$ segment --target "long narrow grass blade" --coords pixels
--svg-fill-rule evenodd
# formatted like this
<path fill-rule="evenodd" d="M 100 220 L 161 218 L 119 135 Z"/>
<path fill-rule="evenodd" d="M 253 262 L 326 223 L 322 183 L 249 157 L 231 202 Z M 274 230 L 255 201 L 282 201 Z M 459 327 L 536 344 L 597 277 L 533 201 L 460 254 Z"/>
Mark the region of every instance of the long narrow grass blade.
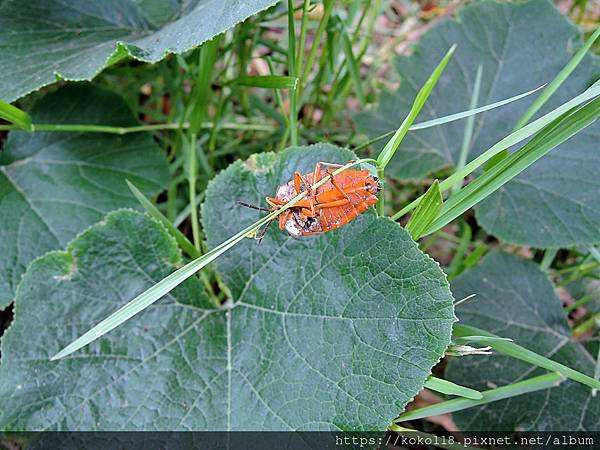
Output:
<path fill-rule="evenodd" d="M 448 395 L 454 395 L 475 400 L 481 399 L 483 395 L 479 391 L 456 384 L 446 380 L 431 376 L 426 381 L 424 387 L 428 389 Z"/>
<path fill-rule="evenodd" d="M 288 17 L 288 72 L 290 76 L 295 77 L 297 76 L 296 65 L 296 40 L 294 16 L 294 6 L 292 0 L 288 0 L 288 9 L 287 13 Z M 296 87 L 289 90 L 289 129 L 291 145 L 298 145 L 299 140 L 298 133 L 298 124 L 297 117 L 298 111 L 297 106 L 298 96 L 298 92 Z"/>
<path fill-rule="evenodd" d="M 600 35 L 600 27 L 598 27 L 592 35 L 588 39 L 584 45 L 576 53 L 531 105 L 521 118 L 515 127 L 515 129 L 519 129 L 531 119 L 571 74 L 575 69 Z"/>
<path fill-rule="evenodd" d="M 32 120 L 29 114 L 14 106 L 10 104 L 0 100 L 0 118 L 6 120 L 11 123 L 24 130 L 29 131 L 33 131 L 32 124 Z"/>
<path fill-rule="evenodd" d="M 359 65 L 353 53 L 351 41 L 346 31 L 342 27 L 341 36 L 344 51 L 349 72 L 355 88 L 355 91 L 361 107 L 366 106 L 366 99 L 362 87 L 362 83 L 360 76 Z"/>
<path fill-rule="evenodd" d="M 410 127 L 410 131 L 419 130 L 441 125 L 466 118 L 501 107 L 526 97 L 538 91 L 547 85 L 542 85 L 536 88 L 518 95 L 496 102 L 486 105 L 457 113 L 426 121 L 417 123 Z"/>
<path fill-rule="evenodd" d="M 469 336 L 459 337 L 453 336 L 453 344 L 464 345 L 471 343 L 478 343 L 496 341 L 500 341 L 513 342 L 513 340 L 509 338 L 493 336 L 485 336 L 467 335 Z"/>
<path fill-rule="evenodd" d="M 192 258 L 196 258 L 201 255 L 194 246 L 181 231 L 177 228 L 158 210 L 154 204 L 152 204 L 136 186 L 128 180 L 126 180 L 128 187 L 149 215 L 163 224 L 175 239 L 180 247 Z"/>
<path fill-rule="evenodd" d="M 407 224 L 405 228 L 409 233 L 414 241 L 418 240 L 433 222 L 437 216 L 443 204 L 443 200 L 442 195 L 439 189 L 439 183 L 436 179 L 424 195 L 423 199 L 418 206 Z"/>
<path fill-rule="evenodd" d="M 498 108 L 516 101 L 528 96 L 542 89 L 546 85 L 542 85 L 537 88 L 509 98 L 496 102 L 476 108 L 463 111 L 438 118 L 413 124 L 409 129 L 409 131 L 413 131 L 425 129 L 449 123 L 467 118 L 488 111 Z M 354 148 L 354 152 L 365 148 L 375 143 L 393 136 L 396 130 L 393 130 L 370 140 Z"/>
<path fill-rule="evenodd" d="M 299 78 L 291 76 L 269 75 L 265 75 L 263 76 L 242 76 L 229 81 L 226 84 L 230 85 L 252 87 L 279 89 L 292 89 L 296 88 Z"/>
<path fill-rule="evenodd" d="M 87 345 L 117 327 L 167 294 L 195 273 L 216 259 L 246 237 L 305 197 L 307 193 L 304 191 L 281 208 L 265 216 L 205 254 L 172 273 L 119 309 L 53 356 L 51 360 L 60 359 Z M 370 159 L 360 159 L 342 167 L 313 185 L 310 189 L 316 189 L 341 172 L 359 164 L 367 162 L 372 163 L 376 161 Z"/>
<path fill-rule="evenodd" d="M 565 118 L 560 118 L 543 130 L 518 151 L 507 157 L 447 200 L 438 216 L 428 229 L 425 234 L 429 234 L 438 230 L 490 195 L 553 149 L 596 121 L 600 115 L 600 97 L 570 113 Z"/>
<path fill-rule="evenodd" d="M 495 340 L 481 340 L 480 343 L 491 347 L 501 353 L 551 371 L 558 372 L 567 378 L 596 389 L 600 389 L 600 381 L 581 373 L 562 364 L 556 362 L 518 345 L 512 342 L 494 339 Z M 453 335 L 460 337 L 472 335 L 487 336 L 497 338 L 498 336 L 472 326 L 461 324 L 454 324 Z"/>
<path fill-rule="evenodd" d="M 456 166 L 456 170 L 462 169 L 466 163 L 468 155 L 471 145 L 474 126 L 474 116 L 470 116 L 466 121 L 461 148 Z M 479 64 L 476 74 L 476 76 L 470 103 L 470 108 L 472 109 L 476 108 L 479 98 L 482 75 L 482 66 Z M 456 192 L 462 187 L 462 181 L 456 183 L 452 188 L 452 192 Z"/>
<path fill-rule="evenodd" d="M 600 81 L 596 83 L 579 95 L 538 119 L 511 133 L 482 154 L 465 165 L 463 169 L 456 172 L 440 183 L 440 190 L 444 192 L 483 165 L 497 154 L 527 139 L 535 134 L 560 117 L 574 108 L 600 95 Z M 421 196 L 403 208 L 398 212 L 392 216 L 393 221 L 398 219 L 416 207 L 423 197 Z"/>
<path fill-rule="evenodd" d="M 394 421 L 396 423 L 444 414 L 451 413 L 470 408 L 486 404 L 492 402 L 558 386 L 566 378 L 559 373 L 550 373 L 530 378 L 526 380 L 497 388 L 481 392 L 482 399 L 470 399 L 466 398 L 454 399 L 405 412 Z"/>
<path fill-rule="evenodd" d="M 453 45 L 446 54 L 432 73 L 429 78 L 421 88 L 417 94 L 409 112 L 398 129 L 397 129 L 392 137 L 388 142 L 377 158 L 379 168 L 385 168 L 394 155 L 398 147 L 424 105 L 452 56 L 457 45 Z"/>

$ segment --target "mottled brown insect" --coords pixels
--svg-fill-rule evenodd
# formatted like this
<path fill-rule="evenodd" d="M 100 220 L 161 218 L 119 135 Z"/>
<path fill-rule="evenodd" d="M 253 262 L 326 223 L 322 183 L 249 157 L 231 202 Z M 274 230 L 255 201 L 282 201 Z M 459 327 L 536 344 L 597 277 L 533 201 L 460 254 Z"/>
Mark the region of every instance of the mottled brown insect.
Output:
<path fill-rule="evenodd" d="M 275 197 L 267 197 L 266 200 L 272 209 L 259 208 L 240 202 L 244 206 L 262 210 L 271 211 L 279 209 L 303 191 L 307 190 L 307 196 L 298 202 L 278 216 L 279 228 L 286 231 L 293 236 L 301 236 L 324 233 L 338 228 L 346 224 L 378 202 L 377 195 L 380 191 L 379 180 L 368 171 L 364 170 L 346 170 L 336 175 L 317 189 L 312 191 L 311 186 L 331 174 L 331 170 L 323 167 L 334 169 L 343 165 L 319 162 L 312 173 L 303 174 L 295 172 L 293 180 L 279 187 Z M 266 226 L 259 238 L 260 240 L 266 231 Z"/>

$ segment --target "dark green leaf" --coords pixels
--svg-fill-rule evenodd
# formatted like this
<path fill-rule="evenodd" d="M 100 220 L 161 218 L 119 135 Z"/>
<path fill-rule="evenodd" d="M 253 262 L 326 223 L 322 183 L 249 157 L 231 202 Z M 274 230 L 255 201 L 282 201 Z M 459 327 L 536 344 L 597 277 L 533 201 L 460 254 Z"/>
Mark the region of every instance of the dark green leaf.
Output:
<path fill-rule="evenodd" d="M 490 253 L 482 262 L 453 281 L 452 288 L 457 298 L 474 293 L 478 294 L 474 299 L 457 308 L 461 322 L 507 337 L 537 353 L 587 374 L 594 375 L 595 358 L 582 345 L 573 341 L 565 313 L 546 274 L 535 264 L 505 253 Z M 594 400 L 590 387 L 568 380 L 558 387 L 493 403 L 476 409 L 470 409 L 454 415 L 457 425 L 464 430 L 555 430 L 559 429 L 582 430 L 597 430 L 600 425 L 600 403 Z M 457 358 L 451 360 L 446 371 L 447 378 L 455 382 L 481 390 L 516 382 L 544 372 L 529 364 L 506 356 L 494 355 Z"/>
<path fill-rule="evenodd" d="M 21 132 L 10 133 L 3 151 L 0 155 L 0 208 L 11 213 L 0 215 L 0 309 L 13 299 L 15 289 L 26 267 L 32 259 L 50 250 L 62 248 L 80 231 L 101 219 L 109 211 L 120 207 L 138 206 L 125 181 L 129 179 L 147 195 L 160 191 L 167 181 L 168 172 L 165 158 L 148 133 L 139 133 L 123 136 L 106 134 Z M 113 125 L 135 125 L 136 121 L 125 103 L 118 95 L 87 86 L 69 86 L 49 95 L 38 103 L 32 113 L 35 122 L 82 123 Z"/>
<path fill-rule="evenodd" d="M 2 363 L 0 367 L 0 429 L 19 430 L 193 429 L 212 428 L 225 429 L 226 396 L 226 315 L 212 310 L 197 278 L 189 279 L 159 303 L 146 310 L 138 317 L 74 355 L 58 362 L 49 362 L 50 356 L 128 299 L 161 279 L 182 263 L 175 241 L 161 224 L 138 212 L 119 211 L 108 215 L 105 220 L 79 235 L 64 252 L 52 252 L 32 263 L 18 289 L 14 321 L 2 340 Z M 235 395 L 245 392 L 242 385 L 237 385 Z"/>
<path fill-rule="evenodd" d="M 457 20 L 447 20 L 426 33 L 411 56 L 398 58 L 396 67 L 402 79 L 399 91 L 382 93 L 377 111 L 361 114 L 357 120 L 360 129 L 373 137 L 397 128 L 399 121 L 410 108 L 420 80 L 424 79 L 444 53 L 450 41 L 458 44 L 456 52 L 423 110 L 419 121 L 447 115 L 468 108 L 477 67 L 481 64 L 483 68 L 480 103 L 486 104 L 551 81 L 573 55 L 573 47 L 580 45 L 580 33 L 548 0 L 534 0 L 520 3 L 477 2 L 461 10 Z M 600 196 L 591 194 L 599 189 L 600 156 L 597 150 L 600 128 L 596 125 L 584 131 L 543 158 L 476 208 L 478 220 L 487 230 L 505 240 L 545 247 L 600 242 L 600 234 L 595 217 L 600 209 Z M 457 122 L 439 127 L 409 133 L 387 171 L 388 175 L 404 178 L 419 177 L 445 166 L 453 166 L 457 162 L 465 125 Z M 477 116 L 469 159 L 475 157 L 509 134 L 529 105 L 529 101 L 521 101 Z M 600 63 L 598 57 L 586 56 L 573 73 L 542 109 L 538 115 L 546 112 L 579 94 L 598 78 Z"/>
<path fill-rule="evenodd" d="M 342 229 L 320 237 L 293 239 L 272 228 L 259 247 L 249 238 L 218 259 L 218 268 L 234 296 L 222 310 L 211 309 L 196 278 L 191 278 L 158 303 L 82 350 L 55 363 L 48 360 L 55 352 L 181 264 L 174 240 L 158 222 L 135 212 L 116 212 L 75 239 L 65 252 L 54 252 L 33 262 L 19 287 L 15 322 L 4 337 L 0 370 L 0 429 L 257 429 L 278 430 L 301 429 L 384 429 L 420 389 L 449 342 L 454 319 L 451 294 L 440 266 L 423 254 L 397 224 L 368 212 Z M 235 205 L 237 199 L 257 203 L 297 168 L 305 170 L 320 159 L 342 162 L 353 157 L 351 153 L 326 145 L 282 152 L 280 160 L 271 154 L 259 154 L 246 163 L 237 162 L 212 181 L 202 213 L 211 245 L 255 219 L 258 213 Z"/>
<path fill-rule="evenodd" d="M 595 122 L 600 115 L 600 98 L 596 98 L 587 104 L 556 120 L 541 131 L 520 149 L 497 163 L 455 194 L 444 204 L 440 213 L 426 233 L 431 233 L 438 230 L 474 206 L 483 201 L 483 204 L 494 201 L 492 194 L 555 148 Z M 526 233 L 531 233 L 531 229 L 525 230 L 512 230 L 513 240 L 525 245 L 532 242 L 522 236 Z M 589 213 L 600 221 L 600 210 Z M 595 227 L 600 237 L 600 226 Z M 537 212 L 533 209 L 528 213 L 533 215 Z M 532 202 L 531 208 L 540 206 Z M 543 241 L 538 241 L 540 247 L 543 246 Z"/>
<path fill-rule="evenodd" d="M 225 31 L 246 18 L 274 4 L 277 0 L 193 0 L 185 2 L 168 2 L 160 0 L 117 0 L 107 3 L 100 1 L 70 0 L 65 1 L 51 0 L 41 2 L 36 0 L 7 0 L 0 3 L 0 67 L 4 68 L 0 82 L 0 99 L 11 101 L 54 81 L 58 78 L 72 80 L 89 80 L 104 68 L 128 56 L 147 62 L 155 62 L 161 59 L 168 53 L 182 53 Z"/>
<path fill-rule="evenodd" d="M 250 402 L 258 401 L 256 394 L 272 412 L 263 414 L 248 408 L 236 408 L 239 421 L 248 427 L 271 428 L 310 428 L 383 429 L 418 391 L 448 343 L 447 334 L 453 319 L 449 293 L 445 289 L 445 278 L 436 264 L 419 251 L 406 232 L 388 219 L 366 213 L 340 229 L 323 235 L 295 239 L 273 226 L 258 247 L 253 239 L 247 239 L 217 260 L 217 268 L 232 293 L 234 306 L 231 317 L 231 329 L 235 363 L 241 368 L 234 375 L 234 384 L 244 384 Z M 239 207 L 237 201 L 265 206 L 264 197 L 275 194 L 278 186 L 290 180 L 294 171 L 310 172 L 318 161 L 344 163 L 356 157 L 351 153 L 326 144 L 286 150 L 277 157 L 272 154 L 259 154 L 244 162 L 238 161 L 216 178 L 208 188 L 202 215 L 209 246 L 213 247 L 245 225 L 253 222 L 264 213 Z M 268 422 L 257 423 L 265 416 Z"/>

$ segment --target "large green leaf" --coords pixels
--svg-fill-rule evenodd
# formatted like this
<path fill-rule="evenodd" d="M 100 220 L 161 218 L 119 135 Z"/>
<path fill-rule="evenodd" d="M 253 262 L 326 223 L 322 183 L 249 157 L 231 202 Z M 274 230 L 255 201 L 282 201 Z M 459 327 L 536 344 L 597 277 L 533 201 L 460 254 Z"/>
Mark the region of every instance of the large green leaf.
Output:
<path fill-rule="evenodd" d="M 555 76 L 571 57 L 575 47 L 581 45 L 580 33 L 548 0 L 533 0 L 528 2 L 513 4 L 482 1 L 462 9 L 456 19 L 445 21 L 425 34 L 411 56 L 398 58 L 395 64 L 401 78 L 400 89 L 382 94 L 376 111 L 362 113 L 356 118 L 359 128 L 373 137 L 396 128 L 408 110 L 418 89 L 449 46 L 456 42 L 457 50 L 422 112 L 420 121 L 468 109 L 479 64 L 484 69 L 480 92 L 480 104 L 486 104 L 547 83 Z M 600 187 L 600 156 L 596 150 L 600 132 L 600 126 L 593 125 L 552 152 L 475 208 L 479 223 L 492 233 L 508 242 L 541 247 L 548 247 L 600 242 L 600 196 L 594 194 Z M 465 128 L 464 121 L 409 133 L 386 173 L 399 178 L 419 177 L 445 166 L 453 166 L 457 162 Z M 509 133 L 532 100 L 524 100 L 487 112 L 476 118 L 469 160 L 480 154 Z M 600 58 L 587 56 L 541 112 L 545 112 L 579 94 L 595 80 L 600 72 Z"/>
<path fill-rule="evenodd" d="M 121 136 L 104 134 L 60 133 L 28 133 L 17 131 L 10 133 L 0 157 L 0 209 L 5 212 L 0 215 L 0 309 L 13 299 L 15 289 L 27 265 L 34 258 L 48 251 L 64 247 L 78 232 L 101 219 L 107 211 L 126 206 L 138 206 L 124 179 L 129 179 L 147 194 L 155 193 L 161 190 L 168 180 L 168 171 L 165 157 L 149 135 L 144 133 Z M 43 98 L 35 107 L 32 115 L 38 122 L 69 123 L 89 123 L 115 125 L 134 125 L 136 121 L 125 103 L 118 95 L 87 86 L 80 85 L 63 88 Z"/>
<path fill-rule="evenodd" d="M 250 238 L 217 260 L 217 267 L 231 293 L 234 306 L 230 314 L 232 377 L 232 384 L 241 388 L 236 394 L 234 428 L 307 429 L 383 429 L 418 391 L 432 367 L 443 354 L 454 318 L 451 295 L 439 266 L 420 251 L 404 230 L 389 220 L 367 213 L 340 229 L 323 235 L 296 239 L 272 226 L 259 247 Z M 275 193 L 279 185 L 289 180 L 296 169 L 306 174 L 319 161 L 344 163 L 355 157 L 348 151 L 324 144 L 287 150 L 279 154 L 259 154 L 244 162 L 236 162 L 214 180 L 208 188 L 202 214 L 209 246 L 213 247 L 245 225 L 254 222 L 261 213 L 237 206 L 237 200 L 264 205 L 264 197 Z"/>
<path fill-rule="evenodd" d="M 127 56 L 149 62 L 156 62 L 169 53 L 181 53 L 194 47 L 232 27 L 237 23 L 275 3 L 277 0 L 192 0 L 186 1 L 130 0 L 93 1 L 79 0 L 6 0 L 0 3 L 0 66 L 3 70 L 0 80 L 0 99 L 11 101 L 52 82 L 59 78 L 71 80 L 89 80 L 105 67 Z"/>
<path fill-rule="evenodd" d="M 329 237 L 295 241 L 273 230 L 258 249 L 252 239 L 232 250 L 219 267 L 235 298 L 222 309 L 211 309 L 197 279 L 192 278 L 154 306 L 77 353 L 57 362 L 49 362 L 50 356 L 134 296 L 182 263 L 174 240 L 160 224 L 137 212 L 117 211 L 76 238 L 65 252 L 52 252 L 31 264 L 18 290 L 14 322 L 3 338 L 0 371 L 0 429 L 142 429 L 245 430 L 383 429 L 418 391 L 448 344 L 454 316 L 449 286 L 437 264 L 420 252 L 404 231 L 391 221 L 368 214 Z M 253 217 L 234 205 L 234 200 L 220 189 L 235 179 L 245 200 L 253 199 L 263 182 L 274 183 L 287 167 L 267 156 L 249 166 L 235 164 L 213 182 L 204 213 L 219 205 L 207 221 L 212 242 Z M 308 160 L 298 151 L 283 153 L 288 163 Z M 345 152 L 325 148 L 318 154 L 330 159 Z"/>
<path fill-rule="evenodd" d="M 476 298 L 456 308 L 460 321 L 508 338 L 538 353 L 589 375 L 594 373 L 595 359 L 584 346 L 572 339 L 566 316 L 547 276 L 536 264 L 505 253 L 495 252 L 486 256 L 482 262 L 453 281 L 452 290 L 457 298 L 476 293 Z M 455 413 L 454 417 L 458 427 L 465 431 L 486 430 L 563 430 L 596 431 L 600 429 L 600 402 L 592 394 L 591 389 L 576 382 L 565 381 L 558 387 L 497 402 Z M 457 383 L 481 390 L 516 382 L 542 372 L 525 363 L 506 356 L 494 355 L 456 358 L 449 362 L 446 372 L 447 377 Z"/>
<path fill-rule="evenodd" d="M 0 367 L 0 430 L 86 430 L 220 428 L 224 421 L 227 399 L 222 389 L 226 382 L 226 351 L 225 316 L 210 309 L 201 285 L 196 278 L 189 280 L 164 299 L 118 329 L 75 355 L 58 362 L 48 361 L 53 353 L 132 297 L 161 279 L 182 263 L 174 240 L 161 224 L 140 213 L 129 211 L 117 211 L 108 215 L 106 219 L 78 236 L 64 252 L 52 252 L 33 262 L 18 289 L 14 321 L 2 339 L 2 363 Z"/>

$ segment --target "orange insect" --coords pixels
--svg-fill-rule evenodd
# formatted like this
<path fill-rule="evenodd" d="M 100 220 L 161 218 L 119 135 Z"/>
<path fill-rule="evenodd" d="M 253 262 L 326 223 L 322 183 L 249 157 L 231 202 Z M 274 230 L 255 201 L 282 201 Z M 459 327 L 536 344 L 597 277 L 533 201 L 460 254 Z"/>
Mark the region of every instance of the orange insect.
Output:
<path fill-rule="evenodd" d="M 366 170 L 347 170 L 336 175 L 317 189 L 312 191 L 311 186 L 331 174 L 331 170 L 322 167 L 339 168 L 343 165 L 319 162 L 312 173 L 305 174 L 295 171 L 293 180 L 279 187 L 275 197 L 266 197 L 266 201 L 272 207 L 269 209 L 256 207 L 242 202 L 237 202 L 245 207 L 272 212 L 280 208 L 303 191 L 307 190 L 307 196 L 298 202 L 278 216 L 279 228 L 286 231 L 293 236 L 301 236 L 324 233 L 340 227 L 351 221 L 378 201 L 377 195 L 380 191 L 379 180 Z M 258 238 L 260 243 L 270 223 L 263 230 Z"/>

